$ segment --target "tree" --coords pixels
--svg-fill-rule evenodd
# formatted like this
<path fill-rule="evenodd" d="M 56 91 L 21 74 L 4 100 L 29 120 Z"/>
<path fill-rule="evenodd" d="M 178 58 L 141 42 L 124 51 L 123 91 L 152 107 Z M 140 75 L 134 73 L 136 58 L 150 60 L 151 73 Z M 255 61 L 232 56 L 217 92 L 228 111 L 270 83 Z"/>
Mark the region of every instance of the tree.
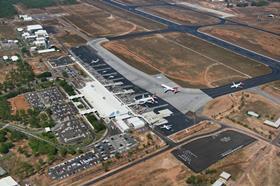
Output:
<path fill-rule="evenodd" d="M 0 153 L 5 154 L 7 154 L 8 153 L 10 148 L 13 147 L 13 144 L 9 142 L 5 143 L 0 144 Z"/>
<path fill-rule="evenodd" d="M 6 136 L 7 133 L 6 132 L 2 130 L 1 132 L 0 130 L 0 142 L 6 142 L 7 139 Z"/>

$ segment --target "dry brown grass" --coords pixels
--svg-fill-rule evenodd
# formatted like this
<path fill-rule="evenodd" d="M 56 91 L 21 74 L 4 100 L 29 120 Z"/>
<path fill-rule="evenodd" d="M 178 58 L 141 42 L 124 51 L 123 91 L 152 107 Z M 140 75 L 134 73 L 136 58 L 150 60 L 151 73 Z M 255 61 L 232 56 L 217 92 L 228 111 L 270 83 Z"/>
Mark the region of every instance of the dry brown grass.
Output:
<path fill-rule="evenodd" d="M 220 86 L 233 81 L 238 81 L 252 77 L 262 75 L 270 72 L 269 68 L 257 62 L 231 52 L 189 35 L 180 33 L 168 33 L 170 34 L 156 35 L 109 42 L 104 44 L 103 46 L 131 65 L 149 74 L 155 74 L 159 72 L 163 73 L 171 79 L 175 81 L 182 86 L 200 88 Z"/>
<path fill-rule="evenodd" d="M 215 36 L 236 44 L 249 49 L 265 55 L 275 58 L 279 60 L 280 58 L 280 48 L 278 47 L 280 44 L 280 38 L 277 36 L 264 32 L 249 28 L 238 26 L 226 25 L 221 26 L 207 27 L 201 29 L 201 31 L 208 33 Z"/>
<path fill-rule="evenodd" d="M 147 7 L 142 9 L 146 12 L 147 12 L 151 13 L 166 19 L 182 24 L 187 25 L 202 25 L 218 23 L 219 21 L 219 19 L 200 13 L 189 10 L 171 7 L 161 6 L 154 6 L 152 7 Z"/>
<path fill-rule="evenodd" d="M 215 99 L 210 102 L 204 107 L 203 114 L 208 116 L 222 121 L 233 126 L 241 128 L 255 132 L 264 137 L 272 139 L 278 134 L 278 130 L 263 124 L 264 120 L 268 119 L 269 120 L 276 121 L 280 116 L 279 109 L 280 111 L 280 105 L 277 104 L 259 95 L 247 92 L 243 93 L 239 92 L 233 94 L 220 97 Z M 252 117 L 247 115 L 247 111 L 252 111 L 257 112 L 261 117 L 259 118 Z"/>
<path fill-rule="evenodd" d="M 111 13 L 94 6 L 84 3 L 82 4 L 67 6 L 63 6 L 63 11 L 69 14 L 68 16 L 65 16 L 65 19 L 86 33 L 90 36 L 94 37 L 98 36 L 117 35 L 125 34 L 131 32 L 140 31 L 141 29 L 140 27 Z"/>

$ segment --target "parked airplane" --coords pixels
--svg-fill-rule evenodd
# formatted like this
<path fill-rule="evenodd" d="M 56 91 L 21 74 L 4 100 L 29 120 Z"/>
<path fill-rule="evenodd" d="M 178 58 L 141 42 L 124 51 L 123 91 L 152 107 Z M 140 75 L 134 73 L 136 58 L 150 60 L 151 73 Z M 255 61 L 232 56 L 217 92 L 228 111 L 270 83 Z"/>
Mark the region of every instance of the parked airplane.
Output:
<path fill-rule="evenodd" d="M 232 83 L 231 88 L 242 88 L 243 83 L 241 82 L 237 83 L 233 82 L 233 85 Z"/>
<path fill-rule="evenodd" d="M 99 61 L 99 59 L 97 57 L 96 60 L 92 60 L 91 63 L 98 63 Z"/>
<path fill-rule="evenodd" d="M 167 93 L 169 91 L 173 92 L 175 94 L 181 91 L 178 90 L 178 87 L 171 87 L 164 84 L 160 84 L 162 85 L 160 86 L 164 88 L 164 93 Z"/>
<path fill-rule="evenodd" d="M 160 127 L 163 128 L 167 130 L 170 130 L 172 127 L 172 125 L 164 125 Z"/>
<path fill-rule="evenodd" d="M 158 98 L 154 95 L 150 96 L 152 95 L 150 95 L 146 97 L 145 97 L 143 94 L 141 99 L 139 99 L 135 100 L 136 104 L 141 104 L 139 105 L 147 103 L 153 103 L 151 104 L 156 103 L 159 101 L 155 100 Z"/>

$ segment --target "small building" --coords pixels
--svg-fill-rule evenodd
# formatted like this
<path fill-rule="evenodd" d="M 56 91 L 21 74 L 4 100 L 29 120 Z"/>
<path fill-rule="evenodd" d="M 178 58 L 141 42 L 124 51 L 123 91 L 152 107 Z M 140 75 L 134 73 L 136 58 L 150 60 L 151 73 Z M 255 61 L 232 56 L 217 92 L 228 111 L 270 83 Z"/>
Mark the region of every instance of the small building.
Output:
<path fill-rule="evenodd" d="M 11 60 L 14 62 L 18 61 L 19 59 L 19 57 L 17 56 L 11 56 Z"/>
<path fill-rule="evenodd" d="M 3 186 L 21 186 L 10 176 L 6 176 L 8 177 L 5 177 L 1 179 L 0 180 L 0 185 Z"/>
<path fill-rule="evenodd" d="M 44 49 L 47 45 L 45 40 L 36 40 L 32 43 L 36 46 L 39 47 L 44 47 Z"/>
<path fill-rule="evenodd" d="M 27 28 L 28 33 L 29 32 L 33 32 L 33 33 L 39 30 L 43 30 L 43 27 L 41 25 L 37 24 L 38 25 L 28 25 Z"/>
<path fill-rule="evenodd" d="M 41 37 L 46 38 L 48 37 L 48 34 L 46 30 L 39 30 L 34 33 L 37 37 Z"/>
<path fill-rule="evenodd" d="M 274 18 L 274 15 L 273 14 L 269 14 L 268 17 L 273 18 Z"/>
<path fill-rule="evenodd" d="M 26 15 L 18 15 L 20 16 L 18 17 L 24 21 L 31 21 L 34 19 L 30 16 Z"/>
<path fill-rule="evenodd" d="M 18 33 L 19 32 L 21 32 L 25 29 L 21 28 L 17 28 Z"/>
<path fill-rule="evenodd" d="M 265 120 L 264 123 L 264 124 L 274 128 L 279 128 L 280 124 L 280 118 L 275 122 L 269 120 Z"/>
<path fill-rule="evenodd" d="M 128 119 L 127 118 L 127 123 L 132 126 L 133 126 L 134 129 L 139 129 L 144 127 L 145 126 L 145 122 L 138 117 L 133 117 Z"/>
<path fill-rule="evenodd" d="M 225 180 L 221 178 L 219 178 L 219 179 L 215 181 L 212 185 L 213 186 L 225 186 L 226 180 Z"/>
<path fill-rule="evenodd" d="M 6 61 L 10 58 L 8 56 L 4 56 L 2 57 L 4 61 Z"/>
<path fill-rule="evenodd" d="M 38 53 L 41 54 L 45 53 L 54 52 L 57 50 L 53 48 L 50 49 L 38 50 Z"/>
<path fill-rule="evenodd" d="M 261 116 L 259 114 L 253 111 L 249 111 L 246 113 L 250 116 L 252 116 L 258 118 Z"/>
<path fill-rule="evenodd" d="M 48 132 L 46 133 L 51 132 L 51 128 L 50 127 L 46 127 L 45 130 L 45 132 Z"/>
<path fill-rule="evenodd" d="M 220 175 L 220 178 L 222 178 L 226 180 L 229 180 L 231 176 L 232 175 L 228 173 L 223 171 Z"/>

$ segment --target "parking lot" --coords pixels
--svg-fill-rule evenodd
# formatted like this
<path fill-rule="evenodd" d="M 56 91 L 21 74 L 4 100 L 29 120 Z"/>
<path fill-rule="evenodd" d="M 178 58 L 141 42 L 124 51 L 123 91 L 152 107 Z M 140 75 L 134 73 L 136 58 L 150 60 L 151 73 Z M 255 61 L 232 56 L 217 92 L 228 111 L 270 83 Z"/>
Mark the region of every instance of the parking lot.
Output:
<path fill-rule="evenodd" d="M 74 158 L 59 164 L 49 169 L 48 174 L 52 179 L 62 179 L 69 176 L 95 165 L 103 161 L 105 161 L 111 158 L 116 156 L 117 153 L 121 153 L 126 151 L 136 146 L 137 144 L 136 140 L 127 134 L 120 134 L 112 136 L 111 136 L 105 139 L 98 143 L 94 146 L 94 150 L 83 154 Z"/>
<path fill-rule="evenodd" d="M 60 123 L 53 129 L 57 137 L 60 142 L 70 144 L 74 142 L 75 143 L 82 142 L 85 138 L 89 138 L 89 137 L 93 138 L 93 133 L 92 133 L 90 128 L 89 127 L 82 119 L 74 117 L 70 117 L 69 115 L 69 118 L 65 121 L 61 123 Z"/>
<path fill-rule="evenodd" d="M 62 66 L 66 66 L 74 63 L 74 62 L 71 58 L 70 56 L 60 56 L 62 57 L 54 58 L 50 59 L 49 62 L 53 68 Z"/>
<path fill-rule="evenodd" d="M 214 163 L 224 158 L 234 152 L 241 149 L 246 146 L 255 141 L 255 139 L 244 134 L 233 131 L 228 130 L 228 131 L 223 132 L 216 135 L 212 135 L 212 136 L 199 139 L 182 146 L 177 149 L 172 151 L 172 154 L 179 160 L 195 172 L 199 172 L 207 168 Z"/>
<path fill-rule="evenodd" d="M 173 114 L 166 118 L 165 118 L 172 127 L 171 129 L 167 129 L 161 126 L 164 126 L 162 125 L 157 126 L 154 128 L 164 135 L 168 136 L 188 127 L 192 126 L 194 123 L 192 119 L 190 119 L 174 107 L 158 97 L 156 97 L 156 101 L 152 103 L 148 102 L 141 104 L 137 104 L 135 100 L 144 95 L 152 96 L 153 94 L 138 87 L 128 80 L 113 68 L 105 62 L 98 56 L 95 53 L 90 47 L 86 46 L 81 46 L 70 49 L 73 54 L 80 59 L 82 65 L 101 83 L 110 91 L 114 93 L 120 100 L 130 107 L 133 112 L 137 114 L 141 114 L 149 112 L 157 112 L 163 109 L 169 109 Z"/>
<path fill-rule="evenodd" d="M 93 152 L 90 151 L 65 162 L 59 164 L 49 169 L 48 174 L 52 179 L 62 179 L 66 177 L 70 176 L 74 174 L 90 167 L 99 163 L 100 163 L 99 157 Z"/>
<path fill-rule="evenodd" d="M 52 117 L 56 124 L 52 129 L 56 136 L 59 141 L 63 143 L 79 143 L 83 140 L 87 138 L 93 138 L 94 137 L 90 127 L 84 122 L 82 118 L 80 118 L 78 110 L 72 102 L 68 100 L 64 94 L 62 93 L 58 87 L 53 87 L 37 92 L 31 92 L 24 94 L 27 100 L 33 108 L 36 108 L 42 110 L 46 109 L 50 109 L 51 113 L 51 117 Z"/>

